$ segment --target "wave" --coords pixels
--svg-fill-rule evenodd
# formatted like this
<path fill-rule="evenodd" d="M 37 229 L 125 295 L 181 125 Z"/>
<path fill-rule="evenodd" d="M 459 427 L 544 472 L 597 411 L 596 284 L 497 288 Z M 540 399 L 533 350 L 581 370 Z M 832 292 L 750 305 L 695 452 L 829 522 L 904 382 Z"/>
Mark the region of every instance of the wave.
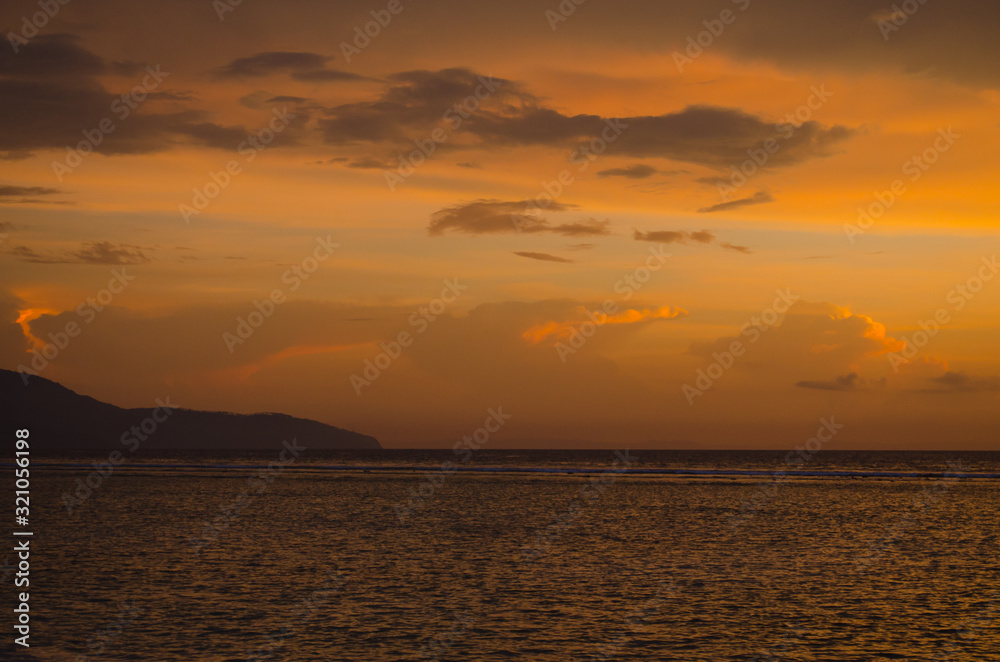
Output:
<path fill-rule="evenodd" d="M 963 480 L 980 479 L 1000 479 L 1000 473 L 948 472 L 934 471 L 879 471 L 798 469 L 789 471 L 752 469 L 682 468 L 636 468 L 578 467 L 472 466 L 456 465 L 445 470 L 439 465 L 330 465 L 303 464 L 283 467 L 283 470 L 298 473 L 468 473 L 503 474 L 595 475 L 608 474 L 635 476 L 672 476 L 784 478 L 836 478 L 947 479 Z M 246 471 L 267 470 L 268 464 L 128 463 L 116 466 L 115 471 L 190 472 Z M 65 471 L 94 470 L 94 464 L 78 463 L 54 463 L 34 462 L 31 468 L 43 471 Z M 2 467 L 14 467 L 14 463 L 2 463 Z"/>

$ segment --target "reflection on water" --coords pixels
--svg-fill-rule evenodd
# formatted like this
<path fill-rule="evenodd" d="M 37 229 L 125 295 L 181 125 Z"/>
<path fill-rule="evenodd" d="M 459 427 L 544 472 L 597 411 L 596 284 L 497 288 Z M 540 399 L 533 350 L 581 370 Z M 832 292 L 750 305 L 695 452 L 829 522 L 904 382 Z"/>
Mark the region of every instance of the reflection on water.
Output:
<path fill-rule="evenodd" d="M 926 480 L 632 478 L 619 475 L 596 491 L 591 476 L 449 475 L 424 506 L 401 521 L 392 510 L 423 479 L 420 474 L 294 473 L 279 475 L 236 516 L 219 517 L 247 488 L 247 476 L 151 472 L 114 474 L 70 516 L 59 500 L 81 474 L 43 472 L 33 481 L 36 516 L 32 582 L 33 644 L 28 659 L 175 660 L 540 660 L 987 660 L 1000 658 L 999 482 Z M 906 469 L 948 471 L 941 456 L 937 465 L 917 459 L 857 461 L 871 469 L 895 461 Z M 214 522 L 223 528 L 213 543 L 196 551 L 188 541 Z M 610 452 L 561 459 L 572 465 L 610 466 Z M 524 549 L 545 538 L 544 553 L 526 558 Z M 998 464 L 980 456 L 974 466 L 996 471 Z M 498 451 L 509 462 L 533 454 Z"/>

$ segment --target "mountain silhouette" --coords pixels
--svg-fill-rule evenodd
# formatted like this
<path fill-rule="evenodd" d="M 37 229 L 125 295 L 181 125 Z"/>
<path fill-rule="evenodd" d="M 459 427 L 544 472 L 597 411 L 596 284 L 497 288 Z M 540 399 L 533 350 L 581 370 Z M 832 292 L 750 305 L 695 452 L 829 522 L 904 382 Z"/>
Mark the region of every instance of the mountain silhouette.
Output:
<path fill-rule="evenodd" d="M 0 369 L 0 395 L 3 405 L 0 421 L 11 438 L 15 429 L 29 429 L 32 451 L 101 451 L 119 449 L 128 444 L 140 444 L 143 451 L 211 450 L 216 451 L 252 451 L 281 450 L 283 441 L 295 439 L 310 450 L 377 449 L 382 447 L 375 438 L 315 421 L 276 413 L 241 414 L 176 408 L 175 403 L 159 401 L 160 407 L 125 409 L 79 394 L 53 381 L 36 376 L 28 376 L 26 385 L 21 373 Z"/>

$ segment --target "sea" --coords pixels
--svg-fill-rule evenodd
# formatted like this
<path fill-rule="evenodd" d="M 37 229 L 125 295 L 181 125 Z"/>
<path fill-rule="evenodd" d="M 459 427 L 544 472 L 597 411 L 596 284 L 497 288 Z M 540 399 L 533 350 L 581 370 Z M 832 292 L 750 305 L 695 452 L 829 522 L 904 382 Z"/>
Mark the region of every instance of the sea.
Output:
<path fill-rule="evenodd" d="M 556 451 L 483 449 L 471 452 L 397 450 L 322 452 L 286 448 L 284 453 L 136 455 L 117 465 L 106 456 L 31 456 L 30 507 L 30 529 L 30 587 L 14 588 L 20 567 L 13 536 L 3 558 L 7 605 L 0 659 L 15 661 L 197 661 L 646 660 L 735 661 L 1000 660 L 1000 452 L 984 452 Z M 21 592 L 29 592 L 30 648 L 14 644 Z M 5 460 L 5 485 L 13 495 L 13 464 Z"/>

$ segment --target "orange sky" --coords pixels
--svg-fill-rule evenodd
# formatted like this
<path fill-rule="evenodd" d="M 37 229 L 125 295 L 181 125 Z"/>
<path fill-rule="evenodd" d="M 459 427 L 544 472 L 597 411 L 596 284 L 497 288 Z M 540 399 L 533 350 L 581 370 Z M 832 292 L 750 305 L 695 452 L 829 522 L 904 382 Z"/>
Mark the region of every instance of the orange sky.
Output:
<path fill-rule="evenodd" d="M 498 444 L 787 448 L 806 439 L 821 416 L 838 415 L 841 448 L 993 448 L 1000 390 L 1000 279 L 995 279 L 999 71 L 993 31 L 1000 9 L 985 0 L 927 3 L 911 15 L 893 16 L 885 3 L 857 0 L 819 6 L 798 2 L 586 3 L 555 19 L 559 3 L 407 2 L 386 15 L 387 3 L 245 2 L 220 16 L 208 1 L 68 3 L 34 33 L 29 24 L 37 5 L 19 0 L 3 6 L 7 41 L 0 50 L 0 236 L 2 368 L 24 366 L 83 393 L 123 406 L 143 406 L 166 395 L 191 408 L 285 412 L 372 434 L 387 446 L 447 445 L 473 428 L 489 406 L 512 413 Z M 356 28 L 376 35 L 355 44 Z"/>

